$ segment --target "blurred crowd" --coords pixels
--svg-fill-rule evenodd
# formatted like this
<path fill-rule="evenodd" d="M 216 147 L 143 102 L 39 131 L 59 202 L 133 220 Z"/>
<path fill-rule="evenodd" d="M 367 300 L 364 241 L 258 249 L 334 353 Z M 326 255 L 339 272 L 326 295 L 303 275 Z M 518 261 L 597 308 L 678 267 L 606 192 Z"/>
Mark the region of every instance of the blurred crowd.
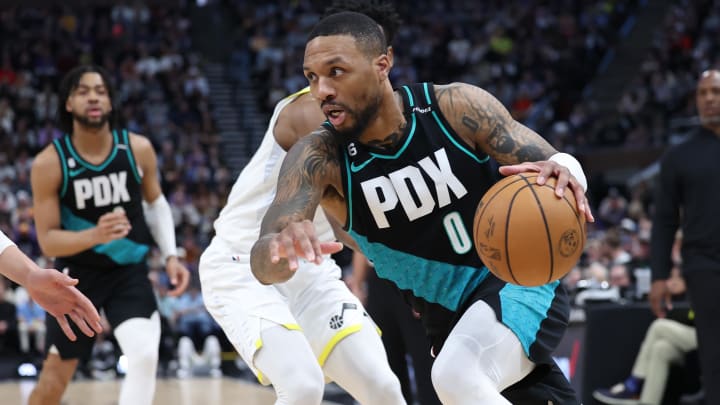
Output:
<path fill-rule="evenodd" d="M 212 223 L 223 204 L 231 181 L 230 172 L 220 160 L 218 136 L 209 96 L 209 84 L 202 72 L 202 59 L 191 44 L 190 19 L 181 10 L 146 6 L 141 1 L 130 5 L 76 9 L 60 5 L 46 8 L 0 8 L 0 228 L 14 240 L 22 250 L 44 266 L 52 266 L 52 260 L 42 256 L 35 233 L 29 173 L 34 155 L 53 140 L 63 135 L 55 126 L 54 120 L 58 106 L 57 87 L 63 74 L 78 64 L 97 63 L 111 73 L 117 92 L 116 106 L 127 129 L 149 137 L 156 149 L 163 190 L 172 206 L 178 244 L 192 275 L 192 286 L 183 296 L 172 298 L 166 295 L 169 284 L 157 251 L 151 257 L 151 278 L 155 283 L 165 328 L 172 339 L 166 353 L 173 358 L 178 338 L 185 336 L 195 340 L 197 347 L 202 348 L 204 337 L 221 333 L 201 303 L 197 274 L 197 264 L 200 253 L 211 237 Z M 0 336 L 16 336 L 8 339 L 8 346 L 31 356 L 43 352 L 41 310 L 16 289 L 21 294 L 8 294 L 0 322 Z M 97 346 L 106 348 L 113 335 L 109 330 Z M 28 331 L 39 336 L 31 348 L 28 342 Z M 2 287 L 11 287 L 6 281 L 0 280 Z"/>
<path fill-rule="evenodd" d="M 148 136 L 157 150 L 163 190 L 171 205 L 183 259 L 194 274 L 191 288 L 180 298 L 167 297 L 168 282 L 156 252 L 150 257 L 152 275 L 165 324 L 162 350 L 166 360 L 175 358 L 180 337 L 188 337 L 198 351 L 217 349 L 206 337 L 223 335 L 203 307 L 197 276 L 198 258 L 212 236 L 212 223 L 224 203 L 233 179 L 220 157 L 219 131 L 214 117 L 209 84 L 203 72 L 203 59 L 191 40 L 192 25 L 185 9 L 166 8 L 137 3 L 78 9 L 60 5 L 46 8 L 0 8 L 0 228 L 43 266 L 52 266 L 50 258 L 43 257 L 35 235 L 29 175 L 34 154 L 62 134 L 54 125 L 59 77 L 77 64 L 97 63 L 112 73 L 122 119 L 129 130 Z M 631 77 L 613 120 L 598 119 L 592 100 L 583 98 L 582 90 L 593 78 L 606 52 L 621 40 L 621 28 L 645 2 L 637 0 L 602 0 L 584 1 L 496 0 L 477 3 L 456 0 L 403 2 L 396 5 L 403 21 L 394 42 L 395 62 L 391 78 L 395 84 L 431 80 L 441 83 L 460 80 L 480 86 L 497 96 L 516 118 L 547 137 L 557 148 L 571 152 L 612 142 L 630 147 L 660 146 L 670 142 L 674 129 L 697 124 L 677 118 L 694 116 L 693 87 L 699 71 L 720 64 L 717 39 L 720 28 L 720 0 L 677 0 L 656 33 L 651 50 L 636 77 Z M 588 300 L 644 300 L 649 288 L 648 256 L 652 206 L 651 182 L 642 182 L 632 187 L 610 187 L 594 209 L 598 222 L 588 228 L 587 248 L 578 266 L 564 280 L 580 307 Z M 307 85 L 300 68 L 306 35 L 328 4 L 313 0 L 261 2 L 236 0 L 227 2 L 237 27 L 227 65 L 227 83 L 253 85 L 261 108 L 267 115 L 279 99 Z M 0 351 L 11 346 L 24 353 L 42 352 L 43 343 L 42 312 L 16 287 L 0 281 Z M 101 341 L 94 359 L 99 370 L 113 348 Z M 681 277 L 673 287 L 681 291 Z M 676 254 L 676 263 L 679 270 L 682 259 Z M 103 338 L 112 343 L 111 333 Z"/>

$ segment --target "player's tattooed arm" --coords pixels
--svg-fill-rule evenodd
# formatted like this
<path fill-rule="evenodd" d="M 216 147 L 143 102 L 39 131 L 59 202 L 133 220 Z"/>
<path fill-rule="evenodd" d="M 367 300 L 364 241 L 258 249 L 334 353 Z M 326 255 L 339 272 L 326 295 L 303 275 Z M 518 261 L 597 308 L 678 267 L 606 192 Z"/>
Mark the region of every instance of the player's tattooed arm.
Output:
<path fill-rule="evenodd" d="M 515 164 L 528 161 L 536 161 L 545 160 L 557 152 L 546 140 L 536 133 L 513 119 L 505 107 L 494 96 L 482 89 L 468 84 L 460 83 L 435 86 L 436 97 L 441 110 L 452 127 L 466 142 L 489 155 L 502 164 Z"/>
<path fill-rule="evenodd" d="M 317 208 L 329 187 L 335 187 L 334 179 L 338 178 L 340 171 L 338 151 L 334 138 L 327 130 L 321 128 L 311 134 L 300 139 L 288 152 L 281 166 L 275 197 L 263 219 L 261 227 L 260 238 L 255 244 L 251 252 L 251 265 L 253 273 L 262 283 L 268 284 L 285 281 L 291 277 L 295 267 L 292 259 L 295 255 L 295 250 L 313 251 L 318 252 L 319 246 L 312 223 Z"/>

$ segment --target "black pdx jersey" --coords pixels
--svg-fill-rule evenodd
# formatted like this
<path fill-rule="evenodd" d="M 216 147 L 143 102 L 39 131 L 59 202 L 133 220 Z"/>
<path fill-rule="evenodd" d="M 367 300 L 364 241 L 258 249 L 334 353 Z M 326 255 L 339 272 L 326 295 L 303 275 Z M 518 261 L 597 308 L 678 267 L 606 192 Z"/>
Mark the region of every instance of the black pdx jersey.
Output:
<path fill-rule="evenodd" d="M 100 216 L 119 208 L 124 210 L 132 227 L 128 235 L 124 238 L 101 244 L 80 253 L 59 259 L 68 264 L 92 268 L 108 268 L 140 263 L 144 261 L 152 242 L 152 238 L 144 218 L 142 202 L 141 177 L 130 146 L 128 131 L 112 131 L 113 146 L 107 158 L 100 165 L 94 165 L 84 160 L 75 149 L 70 134 L 54 141 L 54 145 L 61 161 L 62 179 L 60 194 L 61 226 L 64 230 L 81 231 L 95 226 Z"/>
<path fill-rule="evenodd" d="M 345 157 L 343 178 L 348 208 L 348 220 L 346 228 L 374 264 L 379 275 L 396 283 L 400 289 L 412 291 L 413 295 L 455 311 L 489 274 L 475 250 L 472 235 L 474 215 L 478 202 L 498 177 L 489 156 L 475 151 L 454 132 L 438 108 L 432 84 L 423 83 L 399 89 L 404 101 L 404 112 L 407 122 L 403 141 L 394 151 L 382 150 L 355 142 L 347 142 L 342 153 Z"/>
<path fill-rule="evenodd" d="M 416 298 L 410 300 L 422 314 L 426 329 L 430 335 L 442 334 L 441 328 L 452 326 L 437 305 L 455 313 L 461 313 L 473 302 L 480 299 L 490 304 L 498 318 L 516 334 L 530 358 L 546 362 L 567 325 L 567 301 L 558 281 L 538 287 L 526 287 L 502 282 L 491 274 L 477 255 L 472 235 L 475 211 L 479 201 L 499 176 L 489 156 L 476 152 L 456 134 L 438 109 L 432 83 L 423 83 L 399 89 L 404 101 L 404 112 L 407 122 L 403 140 L 394 151 L 381 150 L 355 142 L 347 142 L 341 149 L 343 184 L 348 213 L 346 229 L 355 239 L 363 252 L 374 264 L 378 275 L 394 282 L 400 289 Z"/>

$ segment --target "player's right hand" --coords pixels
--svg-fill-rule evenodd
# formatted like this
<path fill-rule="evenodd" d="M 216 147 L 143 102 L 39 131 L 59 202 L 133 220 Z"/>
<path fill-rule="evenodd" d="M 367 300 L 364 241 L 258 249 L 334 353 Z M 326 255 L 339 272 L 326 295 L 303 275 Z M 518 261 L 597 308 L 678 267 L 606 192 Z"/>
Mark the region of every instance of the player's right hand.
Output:
<path fill-rule="evenodd" d="M 287 259 L 289 268 L 292 272 L 299 267 L 299 257 L 317 264 L 321 263 L 323 255 L 332 254 L 340 251 L 343 247 L 342 243 L 338 242 L 320 242 L 317 238 L 313 223 L 309 220 L 304 220 L 300 222 L 291 222 L 284 229 L 278 233 L 274 234 L 269 242 L 269 250 L 271 262 L 277 264 L 282 258 Z"/>
<path fill-rule="evenodd" d="M 117 210 L 102 215 L 98 220 L 95 230 L 95 238 L 98 244 L 102 244 L 125 237 L 131 231 L 131 226 L 127 217 L 124 211 Z"/>

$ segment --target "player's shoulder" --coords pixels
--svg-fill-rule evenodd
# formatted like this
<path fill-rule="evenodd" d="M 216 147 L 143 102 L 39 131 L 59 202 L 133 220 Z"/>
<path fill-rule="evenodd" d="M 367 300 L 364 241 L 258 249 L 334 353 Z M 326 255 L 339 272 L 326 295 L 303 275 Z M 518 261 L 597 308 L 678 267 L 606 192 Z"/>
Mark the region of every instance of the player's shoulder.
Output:
<path fill-rule="evenodd" d="M 132 153 L 139 166 L 147 169 L 151 166 L 155 166 L 157 157 L 152 142 L 146 137 L 142 135 L 130 132 L 128 132 L 128 141 L 132 150 Z"/>
<path fill-rule="evenodd" d="M 128 131 L 128 139 L 133 150 L 150 148 L 150 149 L 154 148 L 151 142 L 146 136 Z"/>
<path fill-rule="evenodd" d="M 57 166 L 60 162 L 60 158 L 56 148 L 52 142 L 46 146 L 35 156 L 33 160 L 32 167 L 35 170 L 43 170 L 48 169 L 53 170 L 57 170 Z"/>
<path fill-rule="evenodd" d="M 276 141 L 284 150 L 289 150 L 297 140 L 317 129 L 321 124 L 325 118 L 316 100 L 312 98 L 309 92 L 305 92 L 300 94 L 296 94 L 292 100 L 288 101 L 282 110 L 278 113 L 274 127 L 272 131 Z"/>

